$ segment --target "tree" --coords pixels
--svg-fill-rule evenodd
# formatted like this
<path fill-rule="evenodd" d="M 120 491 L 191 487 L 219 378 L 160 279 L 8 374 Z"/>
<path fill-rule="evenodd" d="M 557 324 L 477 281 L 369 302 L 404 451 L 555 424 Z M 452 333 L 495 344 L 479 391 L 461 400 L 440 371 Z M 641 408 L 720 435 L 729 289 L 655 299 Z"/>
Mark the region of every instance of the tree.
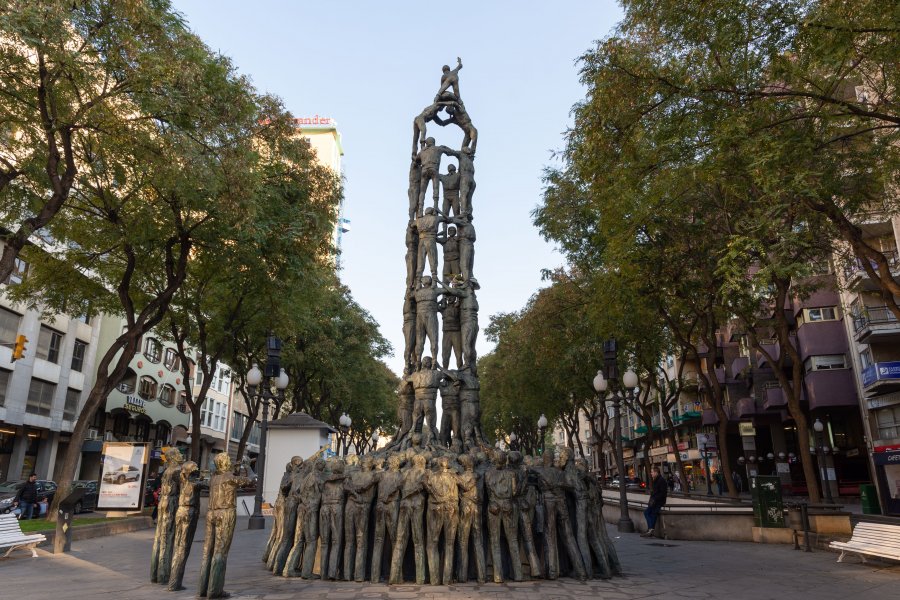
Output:
<path fill-rule="evenodd" d="M 0 134 L 5 144 L 0 156 L 0 224 L 4 244 L 0 264 L 0 281 L 7 280 L 22 249 L 56 218 L 69 222 L 78 215 L 78 207 L 64 211 L 81 174 L 90 177 L 96 169 L 89 164 L 97 147 L 112 154 L 122 147 L 122 158 L 128 157 L 152 124 L 174 124 L 193 118 L 190 113 L 204 109 L 187 105 L 179 95 L 195 74 L 188 65 L 197 63 L 197 40 L 188 35 L 178 15 L 170 10 L 168 0 L 126 3 L 97 0 L 35 2 L 11 0 L 0 11 Z M 186 69 L 170 68 L 184 61 Z"/>

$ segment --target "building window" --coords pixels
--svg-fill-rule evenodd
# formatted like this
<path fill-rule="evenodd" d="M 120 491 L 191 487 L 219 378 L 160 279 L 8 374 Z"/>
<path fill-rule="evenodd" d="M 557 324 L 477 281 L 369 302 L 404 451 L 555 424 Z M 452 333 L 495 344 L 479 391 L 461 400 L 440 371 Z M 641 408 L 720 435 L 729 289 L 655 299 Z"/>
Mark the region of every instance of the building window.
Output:
<path fill-rule="evenodd" d="M 243 434 L 247 418 L 246 416 L 234 410 L 233 415 L 231 433 L 231 438 L 234 440 L 239 440 Z"/>
<path fill-rule="evenodd" d="M 838 317 L 838 312 L 836 307 L 822 307 L 820 308 L 816 308 L 804 309 L 803 313 L 804 321 L 809 323 L 810 322 L 835 321 Z"/>
<path fill-rule="evenodd" d="M 63 412 L 63 419 L 74 422 L 76 420 L 81 392 L 72 388 L 68 388 L 66 394 Z"/>
<path fill-rule="evenodd" d="M 180 366 L 180 361 L 176 350 L 171 348 L 167 348 L 165 352 L 164 366 L 169 370 L 174 372 L 177 371 Z"/>
<path fill-rule="evenodd" d="M 804 363 L 806 373 L 813 371 L 839 369 L 843 369 L 847 368 L 845 355 L 822 355 L 820 356 L 813 356 L 806 359 Z"/>
<path fill-rule="evenodd" d="M 71 365 L 71 370 L 79 372 L 82 372 L 85 353 L 87 347 L 86 343 L 76 339 L 73 349 L 73 353 Z"/>
<path fill-rule="evenodd" d="M 184 414 L 188 414 L 189 410 L 187 404 L 187 395 L 185 392 L 181 392 L 179 396 L 179 400 L 176 408 L 180 412 Z"/>
<path fill-rule="evenodd" d="M 159 401 L 163 406 L 170 407 L 174 405 L 176 392 L 175 388 L 171 384 L 166 384 L 162 386 L 159 395 Z"/>
<path fill-rule="evenodd" d="M 157 383 L 151 376 L 143 375 L 140 380 L 138 390 L 138 395 L 145 400 L 150 401 L 156 399 Z"/>
<path fill-rule="evenodd" d="M 201 407 L 201 425 L 217 431 L 224 432 L 225 428 L 226 413 L 227 407 L 225 403 L 220 402 L 207 398 Z"/>
<path fill-rule="evenodd" d="M 55 384 L 32 378 L 28 394 L 26 408 L 27 413 L 43 416 L 49 416 L 55 392 L 56 386 Z"/>
<path fill-rule="evenodd" d="M 27 275 L 28 263 L 20 258 L 16 257 L 13 268 L 10 274 L 3 283 L 7 285 L 17 285 L 22 283 Z"/>
<path fill-rule="evenodd" d="M 4 369 L 0 369 L 0 407 L 5 406 L 5 402 L 8 385 L 12 372 Z"/>
<path fill-rule="evenodd" d="M 870 347 L 860 351 L 860 360 L 862 368 L 864 369 L 874 364 Z"/>
<path fill-rule="evenodd" d="M 892 439 L 900 437 L 900 406 L 896 405 L 890 407 L 881 409 L 875 412 L 878 431 L 877 438 L 883 440 L 888 439 Z"/>
<path fill-rule="evenodd" d="M 155 440 L 158 444 L 163 445 L 167 444 L 168 442 L 171 431 L 171 429 L 168 425 L 163 423 L 156 424 L 155 435 Z"/>
<path fill-rule="evenodd" d="M 124 438 L 129 435 L 130 423 L 130 419 L 127 413 L 119 412 L 114 416 L 113 427 L 113 434 L 118 438 Z"/>
<path fill-rule="evenodd" d="M 4 308 L 0 307 L 0 340 L 7 342 L 13 342 L 18 334 L 21 317 L 20 315 Z"/>
<path fill-rule="evenodd" d="M 160 362 L 162 355 L 162 347 L 156 339 L 152 338 L 147 338 L 145 345 L 145 349 L 144 353 L 146 358 L 151 362 L 156 363 Z"/>
<path fill-rule="evenodd" d="M 62 334 L 48 327 L 41 325 L 35 356 L 52 363 L 57 364 L 59 360 L 60 350 L 63 338 Z"/>

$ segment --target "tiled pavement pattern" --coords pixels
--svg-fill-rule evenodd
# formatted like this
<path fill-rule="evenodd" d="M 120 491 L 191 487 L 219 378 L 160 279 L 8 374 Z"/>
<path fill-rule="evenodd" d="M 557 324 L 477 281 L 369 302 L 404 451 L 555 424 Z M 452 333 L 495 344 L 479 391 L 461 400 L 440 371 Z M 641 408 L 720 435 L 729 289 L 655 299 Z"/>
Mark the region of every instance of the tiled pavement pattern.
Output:
<path fill-rule="evenodd" d="M 583 583 L 568 579 L 504 584 L 437 586 L 394 586 L 287 579 L 271 575 L 264 568 L 259 556 L 269 532 L 246 530 L 246 519 L 240 519 L 229 559 L 225 586 L 235 600 L 286 600 L 294 598 L 336 600 L 374 599 L 537 600 L 664 598 L 795 599 L 835 600 L 857 598 L 872 600 L 900 598 L 900 565 L 860 564 L 856 557 L 838 565 L 835 554 L 821 551 L 811 553 L 797 552 L 789 546 L 742 543 L 661 541 L 610 531 L 624 565 L 627 577 L 606 581 L 593 580 Z M 7 559 L 0 559 L 0 598 L 26 598 L 30 600 L 181 599 L 194 598 L 202 540 L 195 540 L 185 578 L 186 592 L 172 593 L 148 582 L 151 530 L 77 542 L 72 553 L 58 556 L 42 552 L 37 560 L 22 551 Z M 198 536 L 202 538 L 203 522 L 198 526 Z"/>

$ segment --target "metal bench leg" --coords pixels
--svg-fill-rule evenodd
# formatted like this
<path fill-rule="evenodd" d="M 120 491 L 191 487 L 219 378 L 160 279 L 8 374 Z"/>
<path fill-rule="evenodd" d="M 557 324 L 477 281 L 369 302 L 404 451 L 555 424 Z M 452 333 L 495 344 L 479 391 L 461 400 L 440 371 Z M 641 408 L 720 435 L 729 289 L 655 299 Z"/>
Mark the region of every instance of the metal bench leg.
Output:
<path fill-rule="evenodd" d="M 864 554 L 859 554 L 859 556 L 863 564 L 867 564 L 867 562 Z"/>
<path fill-rule="evenodd" d="M 845 551 L 842 550 L 840 555 L 837 560 L 838 563 L 843 562 L 843 560 L 845 556 Z"/>

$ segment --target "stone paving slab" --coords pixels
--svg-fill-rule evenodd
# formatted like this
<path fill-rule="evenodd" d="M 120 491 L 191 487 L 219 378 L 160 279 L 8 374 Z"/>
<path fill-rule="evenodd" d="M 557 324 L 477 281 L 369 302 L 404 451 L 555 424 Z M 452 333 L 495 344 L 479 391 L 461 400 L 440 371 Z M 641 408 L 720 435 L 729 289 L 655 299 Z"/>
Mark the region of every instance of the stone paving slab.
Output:
<path fill-rule="evenodd" d="M 301 599 L 346 600 L 366 599 L 391 600 L 560 600 L 665 598 L 751 600 L 790 599 L 842 600 L 848 598 L 897 600 L 900 587 L 900 565 L 852 562 L 836 563 L 836 554 L 821 551 L 810 553 L 793 551 L 791 546 L 730 542 L 661 542 L 609 530 L 624 566 L 626 576 L 608 581 L 592 580 L 584 583 L 568 579 L 501 584 L 458 584 L 451 586 L 392 586 L 363 583 L 305 581 L 274 576 L 265 570 L 260 558 L 269 531 L 248 531 L 245 519 L 240 519 L 229 559 L 225 586 L 235 600 L 284 600 Z M 31 600 L 149 600 L 194 598 L 203 539 L 195 540 L 185 575 L 186 592 L 170 593 L 160 586 L 149 583 L 149 559 L 152 543 L 152 531 L 140 531 L 73 543 L 74 551 L 64 556 L 40 552 L 35 560 L 22 551 L 0 561 L 0 598 L 27 598 Z M 202 521 L 197 534 L 202 537 Z"/>

